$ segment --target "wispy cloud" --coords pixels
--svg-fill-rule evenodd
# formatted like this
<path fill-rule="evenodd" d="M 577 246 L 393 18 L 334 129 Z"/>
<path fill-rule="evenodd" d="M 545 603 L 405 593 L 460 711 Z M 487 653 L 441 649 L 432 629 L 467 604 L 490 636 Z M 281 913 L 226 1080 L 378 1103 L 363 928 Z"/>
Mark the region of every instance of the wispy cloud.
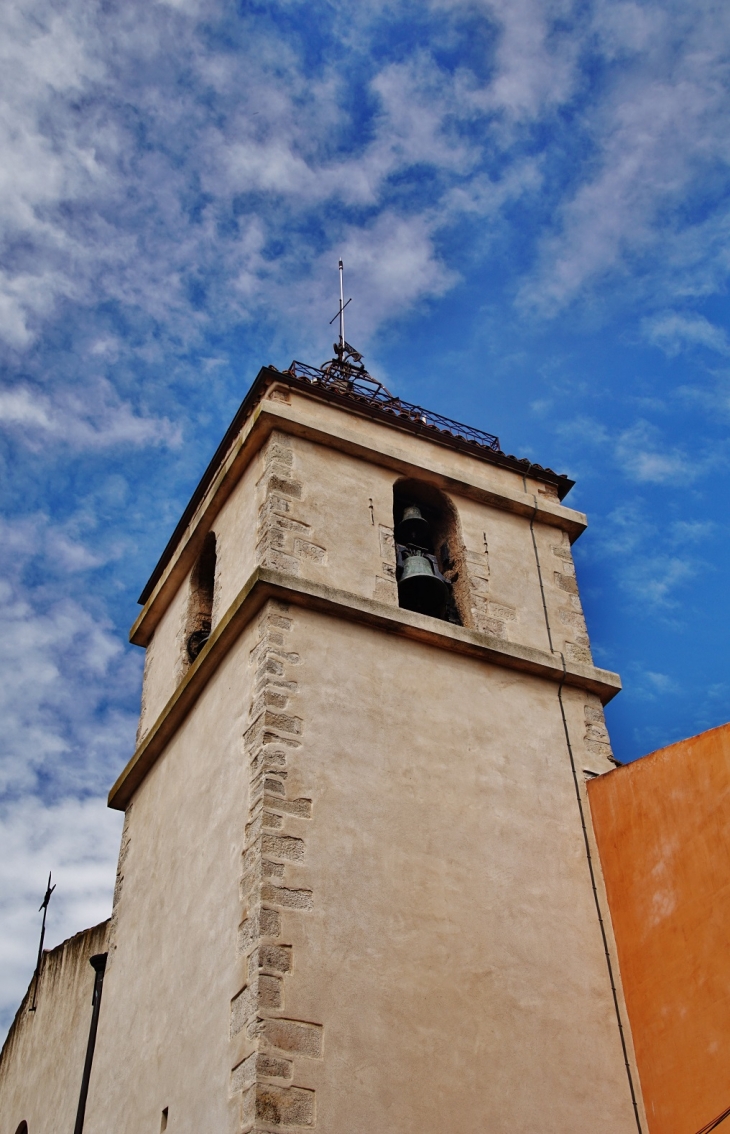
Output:
<path fill-rule="evenodd" d="M 730 354 L 730 340 L 724 329 L 713 324 L 702 315 L 688 315 L 677 312 L 668 312 L 643 321 L 643 330 L 648 340 L 658 346 L 671 356 L 678 354 L 681 350 L 694 347 L 702 347 L 722 355 Z"/>
<path fill-rule="evenodd" d="M 671 442 L 656 424 L 643 418 L 636 419 L 629 427 L 609 429 L 606 423 L 588 415 L 578 415 L 556 424 L 556 431 L 580 460 L 587 476 L 591 465 L 595 468 L 597 454 L 601 454 L 601 460 L 610 459 L 623 476 L 639 484 L 689 484 L 706 475 L 713 468 L 723 463 L 726 458 L 722 445 L 712 448 L 705 445 L 697 451 L 690 453 L 683 447 Z"/>
<path fill-rule="evenodd" d="M 0 711 L 3 721 L 3 743 L 0 752 L 0 802 L 31 792 L 51 801 L 70 794 L 81 796 L 96 794 L 108 787 L 109 778 L 133 749 L 135 719 L 126 706 L 128 696 L 137 690 L 141 658 L 125 650 L 108 617 L 79 599 L 66 597 L 63 578 L 91 573 L 120 552 L 107 545 L 104 555 L 91 549 L 76 533 L 85 525 L 83 516 L 59 526 L 39 514 L 0 522 L 0 617 L 7 630 L 0 641 Z"/>
<path fill-rule="evenodd" d="M 626 474 L 638 482 L 661 484 L 686 482 L 698 476 L 704 463 L 696 458 L 691 459 L 677 447 L 666 444 L 656 428 L 648 422 L 640 420 L 620 434 L 616 443 L 616 459 Z"/>
<path fill-rule="evenodd" d="M 0 758 L 0 796 L 36 790 L 51 796 L 74 791 L 82 795 L 103 790 L 122 759 L 133 750 L 134 718 L 115 706 L 114 701 L 122 701 L 125 685 L 137 686 L 139 667 L 123 657 L 121 643 L 108 624 L 98 620 L 76 602 L 64 600 L 43 604 L 38 595 L 20 593 L 8 583 L 0 584 L 0 609 L 6 630 L 0 649 L 0 662 L 4 675 L 0 703 L 3 720 L 3 752 Z M 113 683 L 115 695 L 109 705 L 109 683 Z"/>
<path fill-rule="evenodd" d="M 523 283 L 522 302 L 549 315 L 577 299 L 588 299 L 598 285 L 611 281 L 635 294 L 642 285 L 667 294 L 701 294 L 714 284 L 714 263 L 725 254 L 713 248 L 713 225 L 707 226 L 708 206 L 717 223 L 727 224 L 727 194 L 720 191 L 728 156 L 727 121 L 729 110 L 726 43 L 730 34 L 730 15 L 709 0 L 694 5 L 691 13 L 680 3 L 594 5 L 592 29 L 597 60 L 624 62 L 607 81 L 605 96 L 581 119 L 591 158 L 571 195 L 562 201 L 555 215 L 555 232 L 544 237 L 536 275 Z M 717 182 L 717 196 L 711 204 L 707 199 L 708 175 Z M 688 215 L 687 201 L 697 194 L 699 215 Z"/>
<path fill-rule="evenodd" d="M 669 537 L 675 545 L 695 545 L 704 543 L 714 535 L 717 530 L 717 524 L 710 520 L 680 520 L 672 523 L 669 529 Z"/>
<path fill-rule="evenodd" d="M 675 556 L 659 555 L 650 555 L 623 568 L 620 573 L 621 583 L 635 601 L 649 608 L 669 610 L 677 606 L 676 591 L 696 574 L 699 568 L 698 564 L 690 559 Z"/>
<path fill-rule="evenodd" d="M 25 384 L 0 390 L 0 427 L 14 433 L 32 448 L 37 449 L 51 442 L 66 444 L 80 450 L 100 450 L 115 446 L 163 445 L 176 448 L 181 442 L 181 430 L 166 419 L 156 419 L 136 414 L 130 405 L 119 400 L 108 382 L 99 381 L 85 390 L 62 390 L 52 397 Z"/>
<path fill-rule="evenodd" d="M 669 525 L 659 522 L 655 509 L 639 499 L 630 499 L 600 521 L 600 534 L 594 536 L 591 556 L 606 565 L 615 584 L 630 600 L 633 609 L 641 612 L 644 618 L 674 616 L 680 605 L 678 595 L 692 579 L 707 572 L 709 564 L 703 553 L 716 526 L 710 521 L 677 521 Z"/>

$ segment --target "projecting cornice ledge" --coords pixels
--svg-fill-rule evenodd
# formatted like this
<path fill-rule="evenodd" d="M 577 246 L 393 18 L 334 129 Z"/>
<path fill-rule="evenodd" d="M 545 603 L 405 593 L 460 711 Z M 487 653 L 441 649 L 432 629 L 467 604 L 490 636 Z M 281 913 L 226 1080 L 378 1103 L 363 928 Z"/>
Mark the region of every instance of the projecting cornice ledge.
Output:
<path fill-rule="evenodd" d="M 108 804 L 111 808 L 124 810 L 138 787 L 172 738 L 204 688 L 242 631 L 269 598 L 314 610 L 329 616 L 372 626 L 390 633 L 487 662 L 590 691 L 606 703 L 621 690 L 621 681 L 617 674 L 593 667 L 564 662 L 561 655 L 513 643 L 482 633 L 269 569 L 257 568 L 215 628 L 204 648 L 109 792 Z"/>

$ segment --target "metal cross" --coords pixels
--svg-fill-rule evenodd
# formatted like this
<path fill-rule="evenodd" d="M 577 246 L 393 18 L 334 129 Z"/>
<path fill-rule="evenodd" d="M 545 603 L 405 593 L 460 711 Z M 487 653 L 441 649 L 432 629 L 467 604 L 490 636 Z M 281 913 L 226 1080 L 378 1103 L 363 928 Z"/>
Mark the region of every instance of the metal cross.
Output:
<path fill-rule="evenodd" d="M 51 896 L 57 885 L 51 886 L 51 872 L 49 872 L 48 882 L 45 894 L 42 902 L 39 908 L 39 912 L 43 910 L 43 915 L 37 961 L 34 977 L 34 983 L 33 1000 L 29 1011 L 33 1012 L 36 1011 L 38 986 L 41 966 L 45 933 L 47 911 Z"/>

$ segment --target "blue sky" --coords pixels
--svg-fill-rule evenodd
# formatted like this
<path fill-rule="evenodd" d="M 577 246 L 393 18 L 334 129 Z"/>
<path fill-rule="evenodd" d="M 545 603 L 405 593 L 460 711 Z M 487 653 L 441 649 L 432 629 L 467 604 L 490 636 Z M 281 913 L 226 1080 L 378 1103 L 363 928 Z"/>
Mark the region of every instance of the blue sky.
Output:
<path fill-rule="evenodd" d="M 607 714 L 617 756 L 625 760 L 730 719 L 727 598 L 730 383 L 730 321 L 726 296 L 730 259 L 730 6 L 710 1 L 498 0 L 218 3 L 213 0 L 114 0 L 92 7 L 77 0 L 7 1 L 0 15 L 0 204 L 1 510 L 0 575 L 3 748 L 0 757 L 0 1025 L 8 1023 L 33 969 L 40 901 L 49 868 L 59 880 L 49 916 L 49 945 L 109 914 L 120 818 L 105 808 L 106 790 L 132 751 L 143 655 L 125 642 L 139 593 L 216 444 L 261 363 L 321 362 L 330 355 L 340 254 L 347 265 L 348 333 L 373 373 L 404 398 L 499 434 L 504 448 L 577 478 L 568 502 L 589 513 L 591 527 L 575 549 L 596 663 L 621 672 L 625 688 Z"/>

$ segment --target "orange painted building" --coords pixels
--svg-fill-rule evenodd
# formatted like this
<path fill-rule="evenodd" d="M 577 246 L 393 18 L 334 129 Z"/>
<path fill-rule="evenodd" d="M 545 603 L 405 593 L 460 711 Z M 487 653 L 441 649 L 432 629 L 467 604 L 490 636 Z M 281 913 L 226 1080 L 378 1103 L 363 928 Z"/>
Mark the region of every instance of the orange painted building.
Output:
<path fill-rule="evenodd" d="M 657 751 L 588 783 L 588 793 L 617 946 L 622 979 L 651 1134 L 697 1134 L 730 1106 L 730 723 Z M 730 1116 L 720 1129 L 730 1132 Z"/>

